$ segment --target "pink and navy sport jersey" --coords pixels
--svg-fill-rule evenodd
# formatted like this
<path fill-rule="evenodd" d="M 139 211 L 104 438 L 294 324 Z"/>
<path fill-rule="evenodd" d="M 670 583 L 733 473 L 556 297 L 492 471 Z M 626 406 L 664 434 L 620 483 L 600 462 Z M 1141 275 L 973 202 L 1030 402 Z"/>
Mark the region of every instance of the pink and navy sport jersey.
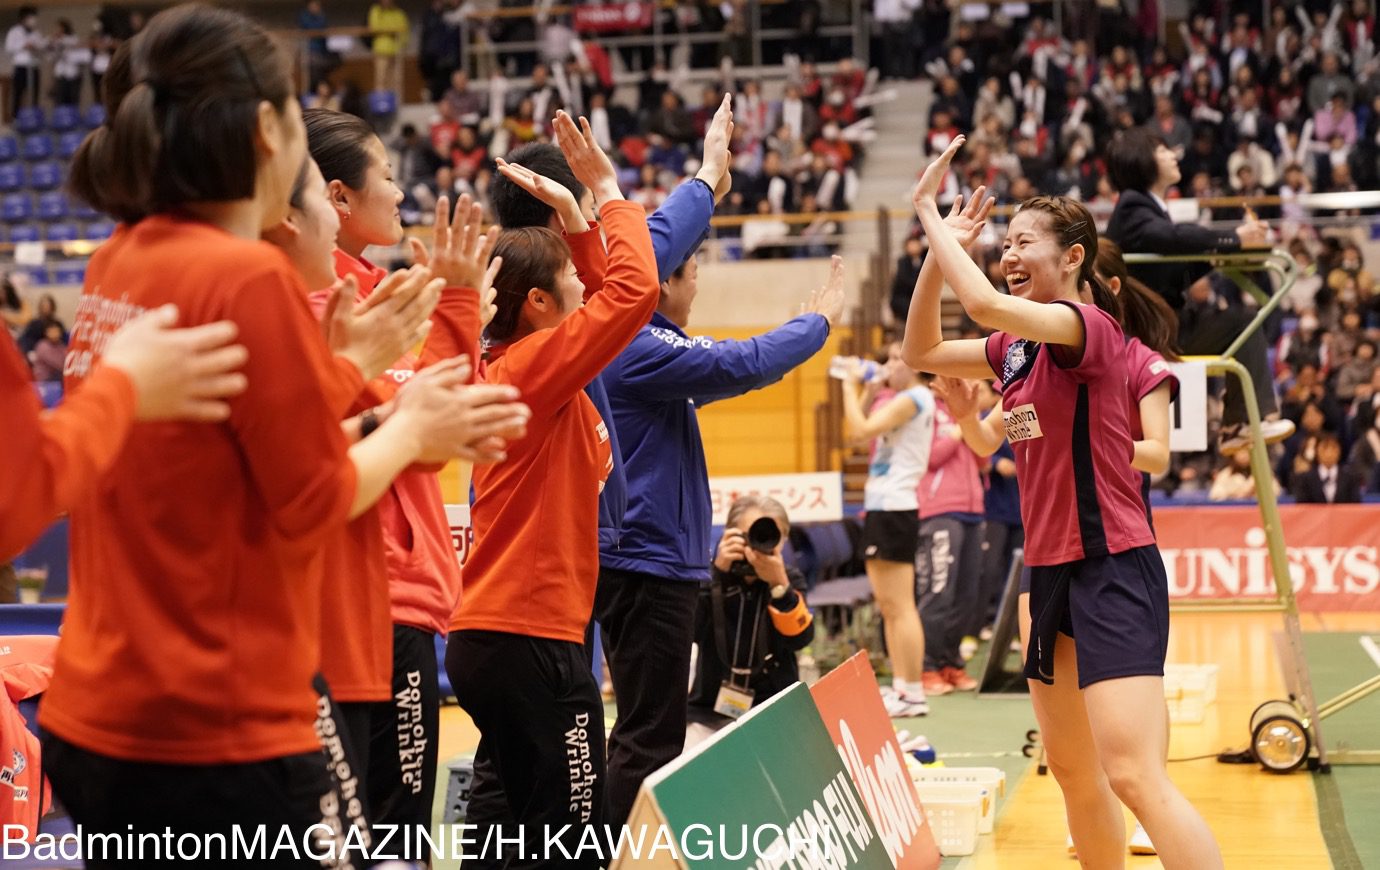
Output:
<path fill-rule="evenodd" d="M 1136 337 L 1125 337 L 1125 352 L 1127 361 L 1129 412 L 1128 420 L 1130 432 L 1133 442 L 1144 438 L 1138 403 L 1162 384 L 1168 382 L 1170 386 L 1171 401 L 1178 394 L 1179 382 L 1162 355 L 1146 346 Z"/>
<path fill-rule="evenodd" d="M 1163 383 L 1169 383 L 1171 402 L 1177 395 L 1180 384 L 1162 355 L 1146 346 L 1137 338 L 1127 336 L 1125 346 L 1128 371 L 1128 422 L 1133 442 L 1144 439 L 1139 403 Z M 1139 471 L 1141 496 L 1148 521 L 1153 534 L 1153 519 L 1150 503 L 1150 474 Z"/>
<path fill-rule="evenodd" d="M 1000 377 L 1006 433 L 1015 454 L 1021 488 L 1021 510 L 1026 533 L 1025 562 L 1032 566 L 1055 565 L 1118 552 L 1154 543 L 1140 492 L 1140 481 L 1131 464 L 1133 450 L 1128 415 L 1129 378 L 1124 336 L 1116 320 L 1094 306 L 1062 301 L 1079 313 L 1085 326 L 1085 347 L 1080 358 L 1068 347 L 1044 345 L 998 331 L 988 338 L 986 348 L 988 363 Z"/>

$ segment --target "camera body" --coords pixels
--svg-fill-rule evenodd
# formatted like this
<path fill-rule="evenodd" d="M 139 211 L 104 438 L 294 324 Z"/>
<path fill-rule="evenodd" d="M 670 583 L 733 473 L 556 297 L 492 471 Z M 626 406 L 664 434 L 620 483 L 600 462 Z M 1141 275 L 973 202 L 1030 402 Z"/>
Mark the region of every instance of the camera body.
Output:
<path fill-rule="evenodd" d="M 764 555 L 772 554 L 781 541 L 781 531 L 775 520 L 768 516 L 762 516 L 752 523 L 746 533 L 746 542 L 748 547 Z M 746 577 L 755 576 L 755 570 L 747 560 L 737 560 L 730 565 L 729 572 L 735 576 Z"/>

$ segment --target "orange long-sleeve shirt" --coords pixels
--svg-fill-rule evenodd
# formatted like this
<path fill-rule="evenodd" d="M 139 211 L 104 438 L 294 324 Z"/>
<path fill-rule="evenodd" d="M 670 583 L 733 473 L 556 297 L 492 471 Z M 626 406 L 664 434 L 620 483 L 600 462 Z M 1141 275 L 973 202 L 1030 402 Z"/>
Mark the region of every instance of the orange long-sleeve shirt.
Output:
<path fill-rule="evenodd" d="M 33 542 L 54 519 L 94 488 L 120 451 L 134 423 L 136 397 L 132 383 L 120 370 L 99 367 L 80 389 L 68 395 L 61 406 L 44 415 L 27 368 L 12 340 L 0 339 L 0 419 L 4 420 L 6 438 L 4 462 L 0 464 L 0 561 L 7 561 Z"/>
<path fill-rule="evenodd" d="M 598 495 L 612 463 L 607 428 L 582 388 L 625 348 L 656 309 L 659 293 L 654 254 L 642 207 L 621 201 L 607 204 L 600 213 L 608 239 L 608 266 L 602 290 L 553 329 L 540 330 L 492 352 L 485 380 L 516 385 L 533 413 L 526 438 L 509 445 L 507 462 L 474 469 L 476 497 L 472 510 L 476 542 L 465 565 L 465 595 L 451 622 L 451 630 L 484 629 L 581 643 L 591 613 L 598 566 L 597 531 Z"/>
<path fill-rule="evenodd" d="M 322 584 L 320 550 L 345 523 L 357 484 L 337 413 L 326 403 L 323 386 L 334 364 L 308 308 L 301 279 L 282 251 L 265 243 L 237 238 L 205 223 L 161 214 L 122 228 L 92 257 L 72 334 L 67 385 L 80 386 L 114 328 L 141 310 L 171 301 L 179 305 L 186 326 L 233 319 L 248 353 L 248 391 L 230 401 L 231 417 L 225 424 L 140 423 L 99 486 L 71 510 L 72 588 L 53 681 L 40 712 L 43 727 L 90 751 L 127 760 L 184 764 L 242 763 L 319 750 L 312 679 L 319 661 Z"/>
<path fill-rule="evenodd" d="M 349 633 L 359 636 L 369 625 L 368 634 L 379 638 L 389 662 L 381 684 L 386 698 L 390 684 L 392 623 L 409 625 L 440 633 L 460 597 L 461 577 L 437 476 L 438 467 L 418 465 L 400 474 L 378 505 L 388 581 L 381 589 L 376 587 L 367 592 L 368 610 L 362 613 L 358 607 L 340 617 L 355 619 L 360 629 Z M 416 370 L 462 352 L 477 360 L 480 332 L 477 294 L 470 288 L 447 288 L 431 319 L 433 329 L 421 354 L 405 354 L 385 374 L 367 383 L 350 410 L 352 414 L 390 401 Z M 338 277 L 354 276 L 358 284 L 357 302 L 367 299 L 387 273 L 366 260 L 336 250 L 335 258 Z M 323 313 L 328 294 L 316 293 L 311 296 L 318 317 Z M 326 674 L 334 693 L 336 681 Z"/>

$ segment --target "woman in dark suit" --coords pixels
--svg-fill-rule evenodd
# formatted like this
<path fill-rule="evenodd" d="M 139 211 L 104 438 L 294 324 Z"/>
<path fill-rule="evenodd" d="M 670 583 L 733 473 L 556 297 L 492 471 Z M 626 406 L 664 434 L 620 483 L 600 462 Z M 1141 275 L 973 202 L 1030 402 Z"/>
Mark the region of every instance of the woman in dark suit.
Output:
<path fill-rule="evenodd" d="M 1230 231 L 1173 223 L 1163 196 L 1180 178 L 1177 154 L 1152 132 L 1139 128 L 1121 133 L 1107 150 L 1110 181 L 1121 192 L 1105 234 L 1120 245 L 1124 252 L 1178 255 L 1239 251 L 1244 247 L 1263 247 L 1269 244 L 1268 226 L 1259 220 L 1247 221 Z M 1218 354 L 1226 349 L 1252 320 L 1252 314 L 1217 297 L 1204 277 L 1210 268 L 1196 262 L 1130 266 L 1130 274 L 1161 294 L 1179 316 L 1179 345 L 1186 354 Z M 1264 334 L 1257 330 L 1235 356 L 1250 371 L 1262 417 L 1277 414 Z M 1243 392 L 1236 378 L 1228 378 L 1220 441 L 1222 450 L 1238 449 L 1248 444 L 1247 418 Z M 1295 428 L 1287 421 L 1269 419 L 1261 424 L 1268 444 L 1287 438 Z"/>

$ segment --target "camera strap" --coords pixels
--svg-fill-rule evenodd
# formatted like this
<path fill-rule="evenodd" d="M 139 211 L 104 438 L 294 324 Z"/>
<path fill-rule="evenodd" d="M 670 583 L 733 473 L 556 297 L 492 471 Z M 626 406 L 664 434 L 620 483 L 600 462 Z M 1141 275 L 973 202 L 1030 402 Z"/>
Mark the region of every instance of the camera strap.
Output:
<path fill-rule="evenodd" d="M 765 603 L 760 597 L 751 595 L 749 587 L 738 583 L 736 589 L 726 590 L 723 581 L 716 579 L 710 583 L 711 608 L 717 651 L 729 670 L 729 682 L 736 688 L 747 689 L 753 676 L 765 661 L 768 645 L 761 611 Z M 726 604 L 730 597 L 737 598 L 738 612 L 731 655 L 726 633 Z M 749 628 L 746 660 L 740 659 L 743 643 L 743 625 L 749 609 L 753 611 Z"/>

